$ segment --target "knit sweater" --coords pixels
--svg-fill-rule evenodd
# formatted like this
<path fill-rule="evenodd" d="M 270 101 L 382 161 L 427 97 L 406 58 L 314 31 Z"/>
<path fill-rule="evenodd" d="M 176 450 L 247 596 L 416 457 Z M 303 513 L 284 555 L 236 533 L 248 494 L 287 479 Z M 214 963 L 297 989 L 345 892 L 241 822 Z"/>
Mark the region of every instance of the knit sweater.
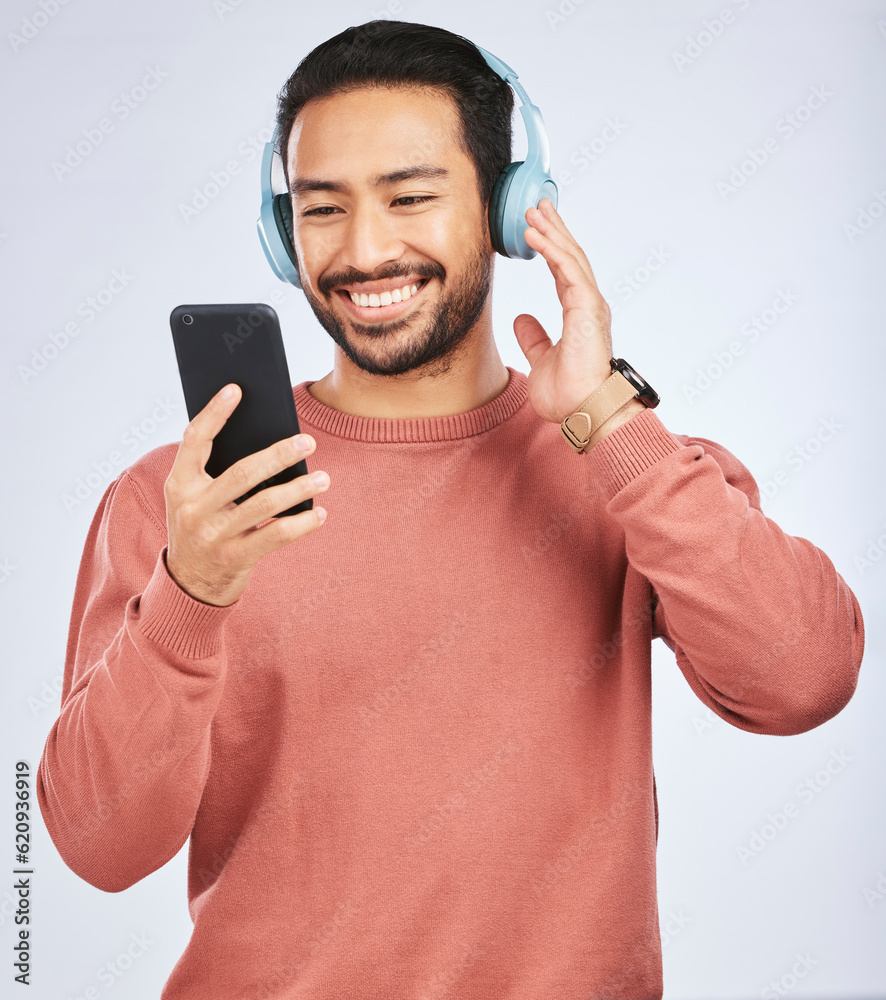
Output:
<path fill-rule="evenodd" d="M 807 539 L 789 536 L 761 512 L 755 480 L 731 453 L 709 440 L 670 433 L 653 410 L 642 411 L 581 456 L 528 403 L 526 375 L 509 367 L 509 384 L 495 399 L 467 413 L 425 418 L 367 418 L 340 413 L 309 395 L 307 381 L 292 387 L 301 425 L 318 442 L 308 466 L 329 471 L 323 526 L 262 558 L 240 599 L 223 608 L 196 601 L 168 573 L 164 485 L 179 443 L 157 446 L 126 469 L 105 489 L 87 536 L 74 594 L 60 711 L 47 739 L 37 775 L 37 798 L 49 832 L 67 866 L 92 886 L 121 892 L 170 861 L 190 837 L 187 888 L 193 935 L 165 985 L 161 1000 L 600 1000 L 661 998 L 662 968 L 656 893 L 657 806 L 651 741 L 651 641 L 661 636 L 696 696 L 717 715 L 749 733 L 788 735 L 808 731 L 839 713 L 855 690 L 865 638 L 859 603 L 828 557 Z"/>

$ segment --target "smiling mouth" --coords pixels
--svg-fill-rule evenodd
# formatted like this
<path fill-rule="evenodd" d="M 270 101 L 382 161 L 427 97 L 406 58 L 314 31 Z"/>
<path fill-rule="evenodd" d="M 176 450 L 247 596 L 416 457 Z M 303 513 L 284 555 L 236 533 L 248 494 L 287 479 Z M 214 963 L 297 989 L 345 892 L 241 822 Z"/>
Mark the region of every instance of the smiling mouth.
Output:
<path fill-rule="evenodd" d="M 366 293 L 352 292 L 337 288 L 336 293 L 340 296 L 351 313 L 361 319 L 379 321 L 395 317 L 408 309 L 413 299 L 420 297 L 425 286 L 431 278 L 422 278 L 417 282 L 406 284 L 389 292 L 377 293 Z"/>

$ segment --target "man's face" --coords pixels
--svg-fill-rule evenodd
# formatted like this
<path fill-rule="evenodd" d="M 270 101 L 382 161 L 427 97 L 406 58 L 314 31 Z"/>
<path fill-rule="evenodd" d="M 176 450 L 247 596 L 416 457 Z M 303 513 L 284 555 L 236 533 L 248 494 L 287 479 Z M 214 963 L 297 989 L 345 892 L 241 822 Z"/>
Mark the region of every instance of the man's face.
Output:
<path fill-rule="evenodd" d="M 420 368 L 433 375 L 448 371 L 455 350 L 463 343 L 487 307 L 494 253 L 486 224 L 486 206 L 481 203 L 473 161 L 457 146 L 458 112 L 450 97 L 439 90 L 399 88 L 367 88 L 310 102 L 301 110 L 290 135 L 287 166 L 292 194 L 294 244 L 302 287 L 318 320 L 353 364 L 373 375 L 398 375 Z M 345 289 L 372 296 L 369 306 L 355 304 Z M 417 293 L 406 299 L 400 291 L 418 285 Z"/>

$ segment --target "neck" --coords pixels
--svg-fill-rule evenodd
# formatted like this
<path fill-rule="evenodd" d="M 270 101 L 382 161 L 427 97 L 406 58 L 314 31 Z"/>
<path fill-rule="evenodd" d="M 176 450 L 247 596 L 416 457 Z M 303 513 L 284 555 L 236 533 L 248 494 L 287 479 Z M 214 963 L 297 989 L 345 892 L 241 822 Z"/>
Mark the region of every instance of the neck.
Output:
<path fill-rule="evenodd" d="M 426 367 L 395 376 L 382 376 L 370 374 L 355 366 L 337 346 L 333 371 L 310 385 L 309 393 L 325 405 L 344 413 L 362 417 L 409 418 L 443 416 L 467 412 L 485 405 L 501 393 L 508 384 L 509 374 L 498 353 L 490 326 L 485 330 L 472 333 L 453 354 L 440 359 Z"/>

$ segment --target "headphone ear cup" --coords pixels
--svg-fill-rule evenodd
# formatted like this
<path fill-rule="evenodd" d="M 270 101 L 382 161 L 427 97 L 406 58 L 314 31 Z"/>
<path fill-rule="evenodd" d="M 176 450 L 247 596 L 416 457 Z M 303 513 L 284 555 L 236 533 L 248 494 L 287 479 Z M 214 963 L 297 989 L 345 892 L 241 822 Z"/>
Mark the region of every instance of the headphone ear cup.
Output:
<path fill-rule="evenodd" d="M 504 246 L 504 231 L 505 211 L 508 193 L 515 174 L 524 161 L 517 161 L 509 165 L 500 175 L 495 185 L 491 196 L 489 208 L 489 222 L 491 242 L 496 251 L 506 257 L 511 257 Z"/>
<path fill-rule="evenodd" d="M 291 203 L 288 194 L 284 193 L 273 196 L 273 212 L 278 232 L 285 249 L 293 265 L 297 268 L 297 259 L 294 247 L 293 222 Z M 299 282 L 298 287 L 302 287 Z"/>

